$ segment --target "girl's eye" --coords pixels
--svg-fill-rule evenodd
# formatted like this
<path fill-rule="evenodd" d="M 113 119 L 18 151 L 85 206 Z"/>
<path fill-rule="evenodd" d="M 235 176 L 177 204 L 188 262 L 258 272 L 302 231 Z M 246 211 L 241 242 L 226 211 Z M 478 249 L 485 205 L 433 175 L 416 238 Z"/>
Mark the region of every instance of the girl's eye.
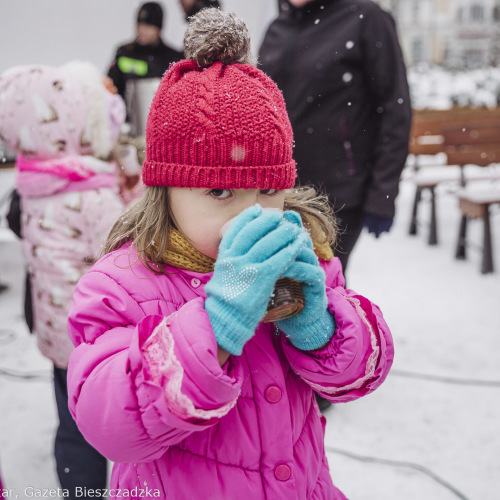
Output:
<path fill-rule="evenodd" d="M 275 189 L 264 189 L 266 190 L 261 190 L 261 194 L 271 196 L 277 194 L 279 190 Z"/>
<path fill-rule="evenodd" d="M 219 200 L 226 199 L 231 196 L 231 191 L 227 189 L 213 189 L 208 193 L 213 197 L 219 199 Z"/>

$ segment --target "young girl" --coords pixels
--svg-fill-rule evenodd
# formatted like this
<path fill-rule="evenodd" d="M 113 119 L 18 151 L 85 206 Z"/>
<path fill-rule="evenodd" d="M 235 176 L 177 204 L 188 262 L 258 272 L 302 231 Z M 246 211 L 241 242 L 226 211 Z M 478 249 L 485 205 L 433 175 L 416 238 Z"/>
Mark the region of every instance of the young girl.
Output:
<path fill-rule="evenodd" d="M 111 481 L 111 497 L 151 495 L 167 499 L 345 499 L 332 483 L 323 445 L 325 421 L 317 409 L 313 389 L 333 402 L 347 402 L 375 390 L 386 377 L 393 359 L 392 339 L 378 308 L 365 298 L 345 289 L 340 264 L 326 245 L 334 230 L 323 199 L 307 188 L 293 189 L 296 173 L 292 157 L 293 138 L 282 95 L 273 82 L 250 63 L 248 34 L 244 24 L 233 15 L 208 8 L 193 18 L 184 37 L 187 59 L 173 65 L 166 73 L 152 103 L 148 119 L 143 179 L 148 188 L 142 200 L 115 224 L 105 248 L 106 255 L 78 282 L 69 319 L 69 332 L 76 346 L 69 365 L 70 408 L 85 438 L 115 463 Z M 289 277 L 301 282 L 305 306 L 298 315 L 273 323 L 262 323 L 275 284 L 279 277 Z M 231 220 L 229 227 L 221 239 L 221 229 Z"/>
<path fill-rule="evenodd" d="M 20 226 L 25 256 L 28 264 L 32 293 L 35 331 L 41 352 L 54 363 L 54 382 L 59 421 L 55 442 L 55 457 L 61 485 L 75 498 L 75 487 L 104 487 L 106 483 L 106 460 L 84 440 L 68 410 L 66 371 L 70 354 L 74 347 L 67 333 L 67 319 L 74 288 L 80 277 L 91 267 L 102 247 L 111 226 L 123 209 L 123 203 L 119 193 L 119 180 L 116 163 L 107 161 L 125 117 L 125 107 L 121 98 L 107 91 L 96 68 L 88 63 L 73 62 L 59 68 L 39 65 L 16 67 L 5 72 L 0 79 L 0 134 L 4 142 L 19 153 L 16 159 L 17 172 L 16 187 L 21 198 L 20 213 Z"/>

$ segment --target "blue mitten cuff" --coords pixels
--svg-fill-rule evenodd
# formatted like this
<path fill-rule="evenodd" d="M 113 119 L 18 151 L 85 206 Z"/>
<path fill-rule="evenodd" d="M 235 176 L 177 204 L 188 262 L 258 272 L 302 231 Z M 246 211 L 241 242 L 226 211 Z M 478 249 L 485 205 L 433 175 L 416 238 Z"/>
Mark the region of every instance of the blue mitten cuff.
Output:
<path fill-rule="evenodd" d="M 264 316 L 276 281 L 284 275 L 305 243 L 305 237 L 302 230 L 296 225 L 285 220 L 280 212 L 263 212 L 261 206 L 257 205 L 244 211 L 234 220 L 221 241 L 212 279 L 207 284 L 205 288 L 206 295 L 205 308 L 209 316 L 218 345 L 230 353 L 237 355 L 241 354 L 245 343 L 252 337 L 258 324 Z"/>
<path fill-rule="evenodd" d="M 299 349 L 306 351 L 314 350 L 318 349 L 327 343 L 333 335 L 336 325 L 334 318 L 325 306 L 324 311 L 316 320 L 306 323 L 303 318 L 299 318 L 300 314 L 296 316 L 277 322 L 277 326 L 282 330 L 293 345 Z"/>

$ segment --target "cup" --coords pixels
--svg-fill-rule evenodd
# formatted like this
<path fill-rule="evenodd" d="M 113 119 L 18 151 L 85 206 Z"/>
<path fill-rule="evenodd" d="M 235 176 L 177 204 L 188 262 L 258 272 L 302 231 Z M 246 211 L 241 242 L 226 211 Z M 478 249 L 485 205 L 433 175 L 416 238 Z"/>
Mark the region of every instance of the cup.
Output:
<path fill-rule="evenodd" d="M 286 277 L 282 277 L 277 280 L 267 308 L 267 311 L 261 322 L 276 322 L 293 316 L 301 312 L 304 307 L 304 301 L 301 284 L 295 280 Z M 220 231 L 222 237 L 230 225 L 233 219 L 231 219 L 223 225 Z M 263 208 L 263 212 L 276 211 L 282 212 L 276 208 Z"/>
<path fill-rule="evenodd" d="M 301 312 L 304 307 L 304 300 L 300 283 L 290 278 L 285 277 L 277 280 L 274 290 L 268 305 L 267 312 L 261 322 L 274 322 L 291 317 Z"/>

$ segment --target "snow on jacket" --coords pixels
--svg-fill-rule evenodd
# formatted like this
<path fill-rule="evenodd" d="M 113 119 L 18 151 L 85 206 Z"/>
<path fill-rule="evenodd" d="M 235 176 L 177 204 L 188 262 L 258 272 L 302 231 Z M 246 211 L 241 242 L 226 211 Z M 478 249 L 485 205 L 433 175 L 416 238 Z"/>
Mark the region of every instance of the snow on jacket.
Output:
<path fill-rule="evenodd" d="M 115 165 L 88 156 L 88 164 L 103 171 L 85 180 L 72 180 L 67 176 L 61 176 L 42 171 L 19 171 L 16 184 L 21 198 L 23 248 L 31 281 L 34 316 L 34 327 L 41 352 L 60 368 L 66 369 L 73 346 L 67 332 L 67 319 L 75 285 L 83 274 L 88 271 L 96 259 L 111 227 L 123 209 L 123 204 L 118 192 L 118 178 Z M 70 159 L 62 159 L 61 163 L 71 171 Z M 48 162 L 30 162 L 31 166 L 42 165 Z M 75 158 L 74 163 L 81 166 L 82 158 Z"/>
<path fill-rule="evenodd" d="M 76 348 L 71 356 L 68 373 L 69 407 L 81 431 L 90 444 L 115 463 L 111 479 L 111 489 L 159 492 L 162 499 L 246 500 L 309 499 L 336 500 L 346 498 L 333 486 L 324 450 L 324 419 L 318 411 L 312 389 L 334 402 L 350 401 L 373 391 L 385 379 L 393 360 L 393 346 L 390 333 L 378 307 L 363 297 L 345 289 L 339 259 L 321 263 L 326 272 L 329 306 L 336 319 L 336 331 L 328 345 L 318 351 L 304 352 L 297 349 L 271 324 L 260 324 L 240 357 L 231 356 L 221 369 L 217 359 L 217 345 L 204 304 L 204 286 L 212 276 L 167 267 L 167 274 L 154 274 L 139 262 L 133 245 L 128 244 L 101 259 L 78 283 L 69 317 L 69 331 Z"/>
<path fill-rule="evenodd" d="M 328 193 L 335 209 L 362 207 L 365 212 L 387 217 L 394 217 L 394 204 L 398 191 L 399 178 L 407 157 L 411 115 L 410 96 L 403 59 L 392 17 L 370 0 L 316 0 L 299 9 L 289 6 L 269 27 L 262 44 L 259 56 L 262 70 L 272 78 L 283 92 L 295 138 L 294 158 L 297 162 L 298 176 L 302 185 L 312 184 Z"/>

